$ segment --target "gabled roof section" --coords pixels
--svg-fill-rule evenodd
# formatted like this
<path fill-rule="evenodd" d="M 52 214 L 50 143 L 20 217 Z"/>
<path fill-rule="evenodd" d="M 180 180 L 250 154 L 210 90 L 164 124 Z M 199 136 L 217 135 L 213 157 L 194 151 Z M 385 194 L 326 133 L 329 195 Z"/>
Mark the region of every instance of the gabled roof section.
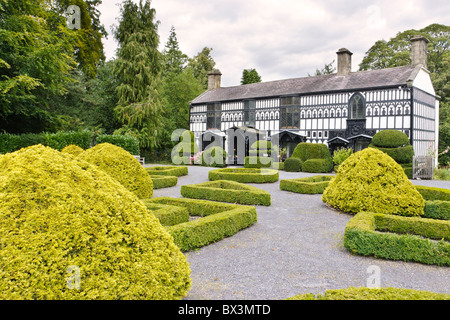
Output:
<path fill-rule="evenodd" d="M 256 98 L 273 97 L 277 96 L 326 92 L 351 90 L 369 88 L 385 87 L 405 85 L 415 77 L 413 73 L 415 66 L 406 66 L 376 70 L 356 72 L 351 73 L 345 76 L 339 76 L 336 74 L 316 76 L 274 81 L 258 83 L 229 87 L 224 87 L 207 91 L 202 94 L 191 102 L 193 104 L 199 104 L 211 102 L 218 102 Z"/>

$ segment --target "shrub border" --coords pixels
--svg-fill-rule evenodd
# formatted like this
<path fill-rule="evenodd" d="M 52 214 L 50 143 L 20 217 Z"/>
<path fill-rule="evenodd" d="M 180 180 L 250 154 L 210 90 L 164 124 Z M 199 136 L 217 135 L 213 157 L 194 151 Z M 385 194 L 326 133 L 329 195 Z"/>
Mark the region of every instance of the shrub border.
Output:
<path fill-rule="evenodd" d="M 279 174 L 278 170 L 263 168 L 265 169 L 247 168 L 226 168 L 224 169 L 218 169 L 209 171 L 208 177 L 210 181 L 221 180 L 229 180 L 244 183 L 271 183 L 279 181 Z"/>
<path fill-rule="evenodd" d="M 173 237 L 175 242 L 183 252 L 189 251 L 200 248 L 233 235 L 239 231 L 248 227 L 257 222 L 257 215 L 255 207 L 223 203 L 205 200 L 190 199 L 163 197 L 147 199 L 146 203 L 166 204 L 186 208 L 190 215 L 199 215 L 203 217 L 192 221 L 166 227 L 169 232 Z"/>
<path fill-rule="evenodd" d="M 181 186 L 181 196 L 194 199 L 202 199 L 216 201 L 249 205 L 256 205 L 271 206 L 271 196 L 269 192 L 239 182 L 226 180 L 217 180 L 198 184 L 186 185 Z M 228 186 L 225 188 L 221 187 L 224 185 Z"/>
<path fill-rule="evenodd" d="M 297 193 L 306 194 L 322 194 L 328 185 L 331 180 L 335 176 L 317 175 L 316 176 L 294 179 L 285 179 L 280 181 L 280 190 L 289 191 Z"/>
<path fill-rule="evenodd" d="M 154 166 L 152 167 L 147 167 L 145 168 L 150 175 L 175 176 L 178 177 L 188 175 L 188 170 L 187 166 Z"/>
<path fill-rule="evenodd" d="M 442 266 L 450 266 L 450 243 L 445 241 L 434 241 L 422 238 L 430 235 L 435 238 L 441 236 L 448 239 L 450 231 L 450 221 L 445 221 L 414 217 L 406 217 L 367 212 L 360 212 L 349 221 L 345 229 L 344 240 L 344 245 L 350 252 L 362 255 L 393 260 L 398 260 L 418 262 L 426 264 L 434 264 Z M 399 232 L 413 232 L 416 234 L 404 234 L 381 232 L 377 232 L 377 230 Z"/>
<path fill-rule="evenodd" d="M 176 176 L 172 176 L 154 175 L 150 175 L 151 178 L 153 183 L 153 188 L 156 189 L 166 188 L 175 186 L 178 182 L 178 177 Z"/>

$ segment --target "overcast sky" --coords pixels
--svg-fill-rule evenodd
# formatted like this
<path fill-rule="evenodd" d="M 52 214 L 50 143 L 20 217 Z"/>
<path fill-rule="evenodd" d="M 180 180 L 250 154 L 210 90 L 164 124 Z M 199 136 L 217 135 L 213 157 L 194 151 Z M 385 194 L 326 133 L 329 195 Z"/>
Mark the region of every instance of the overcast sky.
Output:
<path fill-rule="evenodd" d="M 222 86 L 230 86 L 239 85 L 243 69 L 255 68 L 264 81 L 269 81 L 306 76 L 336 59 L 336 51 L 344 47 L 353 52 L 352 70 L 356 71 L 366 51 L 378 40 L 388 40 L 399 32 L 411 29 L 421 29 L 433 23 L 449 25 L 450 17 L 450 0 L 382 0 L 374 1 L 352 0 L 183 0 L 152 0 L 152 6 L 156 11 L 156 19 L 160 21 L 159 32 L 161 50 L 166 43 L 173 24 L 182 51 L 191 58 L 205 47 L 213 48 L 212 55 L 216 63 L 216 67 L 222 72 Z M 116 24 L 120 13 L 118 5 L 122 0 L 103 0 L 103 4 L 99 7 L 102 22 L 109 33 L 111 25 Z M 104 42 L 107 59 L 114 58 L 117 45 L 111 34 Z"/>

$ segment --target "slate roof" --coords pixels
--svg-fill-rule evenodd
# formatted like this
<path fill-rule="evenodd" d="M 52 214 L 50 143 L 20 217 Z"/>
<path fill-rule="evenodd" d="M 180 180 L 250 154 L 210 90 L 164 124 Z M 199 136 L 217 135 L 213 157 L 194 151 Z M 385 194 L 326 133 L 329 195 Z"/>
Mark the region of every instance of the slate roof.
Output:
<path fill-rule="evenodd" d="M 331 91 L 340 91 L 370 88 L 385 87 L 405 85 L 414 78 L 418 71 L 416 67 L 412 66 L 403 66 L 399 67 L 367 71 L 353 72 L 345 76 L 339 76 L 336 74 L 307 77 L 282 80 L 243 85 L 230 87 L 223 87 L 205 92 L 193 100 L 190 104 L 199 104 L 211 102 L 221 102 L 225 101 L 257 98 L 272 97 L 287 95 L 315 93 Z"/>

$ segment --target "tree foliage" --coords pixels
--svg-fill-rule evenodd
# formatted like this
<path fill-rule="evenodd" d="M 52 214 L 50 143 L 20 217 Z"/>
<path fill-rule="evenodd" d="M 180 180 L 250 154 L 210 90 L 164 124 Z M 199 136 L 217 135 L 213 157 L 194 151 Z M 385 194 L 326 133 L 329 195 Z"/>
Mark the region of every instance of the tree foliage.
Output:
<path fill-rule="evenodd" d="M 256 70 L 256 69 L 252 68 L 254 69 L 245 69 L 243 70 L 243 74 L 241 80 L 241 85 L 249 84 L 254 83 L 259 83 L 262 81 L 260 76 Z"/>
<path fill-rule="evenodd" d="M 161 66 L 161 55 L 158 49 L 159 37 L 157 32 L 159 21 L 155 21 L 155 9 L 150 7 L 150 1 L 140 1 L 138 5 L 129 0 L 122 3 L 120 23 L 113 33 L 119 44 L 114 73 L 120 83 L 117 87 L 118 101 L 116 112 L 124 126 L 120 132 L 127 132 L 137 136 L 142 147 L 154 147 L 158 145 L 158 135 L 160 135 L 160 121 L 162 113 L 162 104 L 160 94 L 162 84 L 160 76 Z"/>
<path fill-rule="evenodd" d="M 213 70 L 216 63 L 215 62 L 211 55 L 213 48 L 204 47 L 201 52 L 200 52 L 195 56 L 188 61 L 187 70 L 189 72 L 199 81 L 204 89 L 205 91 L 208 87 L 208 73 Z"/>

